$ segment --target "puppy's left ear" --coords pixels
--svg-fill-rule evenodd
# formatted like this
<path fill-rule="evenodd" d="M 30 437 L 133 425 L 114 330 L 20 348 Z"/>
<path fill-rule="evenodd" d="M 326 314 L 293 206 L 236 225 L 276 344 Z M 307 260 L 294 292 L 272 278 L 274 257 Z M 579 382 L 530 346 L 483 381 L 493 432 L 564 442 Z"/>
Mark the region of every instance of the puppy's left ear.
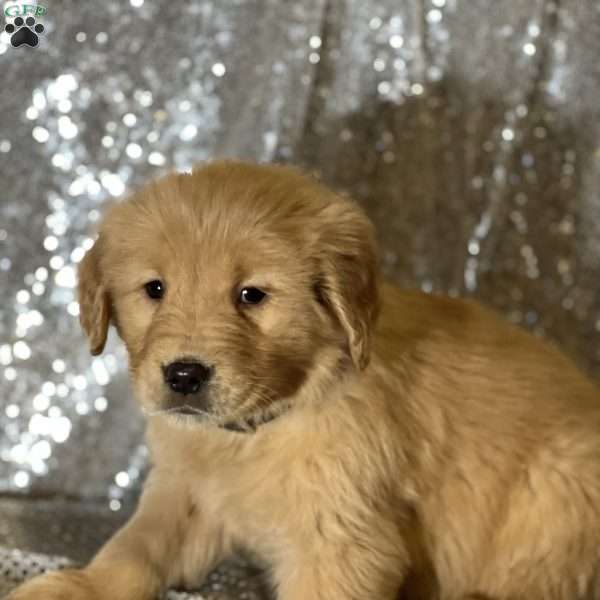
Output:
<path fill-rule="evenodd" d="M 349 352 L 355 367 L 361 370 L 368 365 L 370 357 L 372 334 L 379 308 L 378 281 L 378 263 L 374 227 L 359 207 L 346 200 L 340 199 L 327 207 L 322 214 L 324 218 L 318 248 L 320 255 L 317 259 L 321 266 L 321 271 L 317 287 L 320 298 L 330 308 L 346 335 Z"/>
<path fill-rule="evenodd" d="M 110 300 L 105 285 L 100 262 L 100 258 L 102 250 L 102 242 L 100 238 L 87 253 L 81 263 L 79 269 L 79 275 L 78 296 L 80 308 L 80 323 L 88 338 L 92 355 L 99 355 L 103 350 L 106 342 L 110 318 Z"/>

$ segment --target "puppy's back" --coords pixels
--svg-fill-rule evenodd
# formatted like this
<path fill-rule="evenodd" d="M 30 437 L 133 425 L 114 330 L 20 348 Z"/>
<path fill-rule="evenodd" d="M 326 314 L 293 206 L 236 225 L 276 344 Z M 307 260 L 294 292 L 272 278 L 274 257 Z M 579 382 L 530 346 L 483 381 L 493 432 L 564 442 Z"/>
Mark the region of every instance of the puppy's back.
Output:
<path fill-rule="evenodd" d="M 524 591 L 546 590 L 544 598 L 563 598 L 559 590 L 570 590 L 572 597 L 591 598 L 599 568 L 597 550 L 600 538 L 600 390 L 570 360 L 549 344 L 510 324 L 476 302 L 403 291 L 387 284 L 383 289 L 383 306 L 376 336 L 374 370 L 390 371 L 403 382 L 395 402 L 413 405 L 405 412 L 427 441 L 417 459 L 423 526 L 433 534 L 428 549 L 444 587 L 493 590 L 499 597 L 530 597 Z M 544 567 L 537 570 L 530 569 L 533 560 Z M 463 581 L 455 580 L 458 572 Z"/>
<path fill-rule="evenodd" d="M 600 410 L 600 388 L 582 373 L 576 365 L 549 342 L 536 337 L 519 327 L 511 324 L 493 311 L 474 301 L 427 294 L 416 291 L 404 291 L 387 283 L 383 288 L 382 314 L 378 324 L 376 354 L 382 362 L 413 359 L 434 370 L 427 375 L 449 378 L 465 392 L 470 390 L 480 396 L 487 390 L 505 395 L 504 399 L 496 398 L 492 405 L 500 405 L 506 410 L 514 397 L 529 398 L 529 406 L 521 401 L 516 404 L 523 408 L 561 406 L 570 413 L 586 407 L 591 411 Z"/>

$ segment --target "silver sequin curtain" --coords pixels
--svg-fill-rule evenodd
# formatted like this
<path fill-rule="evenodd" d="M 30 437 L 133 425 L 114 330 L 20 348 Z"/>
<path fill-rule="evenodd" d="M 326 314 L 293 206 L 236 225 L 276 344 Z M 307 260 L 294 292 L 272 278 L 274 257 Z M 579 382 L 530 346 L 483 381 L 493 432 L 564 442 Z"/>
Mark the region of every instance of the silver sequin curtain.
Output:
<path fill-rule="evenodd" d="M 559 343 L 586 371 L 600 373 L 600 101 L 600 4 L 594 0 L 180 0 L 132 0 L 89 2 L 48 0 L 38 47 L 12 47 L 9 32 L 0 33 L 0 457 L 0 581 L 11 581 L 49 565 L 49 554 L 85 560 L 126 516 L 144 473 L 143 425 L 127 388 L 125 352 L 115 338 L 103 356 L 91 359 L 77 323 L 78 307 L 74 297 L 76 267 L 89 245 L 103 205 L 151 177 L 213 157 L 234 157 L 301 164 L 361 201 L 379 228 L 384 269 L 396 282 L 430 291 L 474 296 L 502 311 L 507 318 Z M 254 578 L 231 564 L 213 578 L 203 592 L 212 598 L 255 597 Z"/>

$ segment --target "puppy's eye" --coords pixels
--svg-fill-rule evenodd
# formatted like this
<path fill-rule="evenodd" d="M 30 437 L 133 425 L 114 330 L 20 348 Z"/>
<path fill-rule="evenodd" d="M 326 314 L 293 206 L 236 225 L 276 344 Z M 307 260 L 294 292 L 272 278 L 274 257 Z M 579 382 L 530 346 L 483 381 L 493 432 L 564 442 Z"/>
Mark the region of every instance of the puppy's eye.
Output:
<path fill-rule="evenodd" d="M 240 304 L 251 305 L 256 305 L 261 303 L 265 298 L 267 294 L 258 288 L 254 287 L 248 287 L 242 289 L 240 293 L 239 300 Z"/>
<path fill-rule="evenodd" d="M 165 288 L 164 284 L 159 280 L 154 280 L 145 284 L 145 290 L 148 296 L 152 299 L 156 300 L 160 300 L 164 296 Z"/>

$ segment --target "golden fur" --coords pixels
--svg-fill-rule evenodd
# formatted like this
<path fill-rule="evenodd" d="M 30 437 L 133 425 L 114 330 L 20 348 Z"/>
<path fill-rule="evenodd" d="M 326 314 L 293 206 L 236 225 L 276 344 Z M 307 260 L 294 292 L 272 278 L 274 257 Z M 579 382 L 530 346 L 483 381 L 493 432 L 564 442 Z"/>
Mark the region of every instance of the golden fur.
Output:
<path fill-rule="evenodd" d="M 107 212 L 97 243 L 82 262 L 80 273 L 81 320 L 95 354 L 102 351 L 109 323 L 113 323 L 127 346 L 136 395 L 148 417 L 148 439 L 154 462 L 137 513 L 85 569 L 41 576 L 16 591 L 10 600 L 151 600 L 169 585 L 195 586 L 224 557 L 238 547 L 249 549 L 267 566 L 280 600 L 475 600 L 600 600 L 600 396 L 597 388 L 553 347 L 510 325 L 476 303 L 403 291 L 379 281 L 372 227 L 358 207 L 290 168 L 221 162 L 158 180 Z M 210 410 L 205 415 L 173 415 L 165 408 L 168 397 L 160 367 L 180 357 L 198 357 L 215 367 L 209 386 Z M 237 304 L 239 288 L 251 285 L 269 292 L 266 301 L 253 307 Z M 159 301 L 146 297 L 143 284 L 156 279 L 164 281 L 167 294 Z"/>

